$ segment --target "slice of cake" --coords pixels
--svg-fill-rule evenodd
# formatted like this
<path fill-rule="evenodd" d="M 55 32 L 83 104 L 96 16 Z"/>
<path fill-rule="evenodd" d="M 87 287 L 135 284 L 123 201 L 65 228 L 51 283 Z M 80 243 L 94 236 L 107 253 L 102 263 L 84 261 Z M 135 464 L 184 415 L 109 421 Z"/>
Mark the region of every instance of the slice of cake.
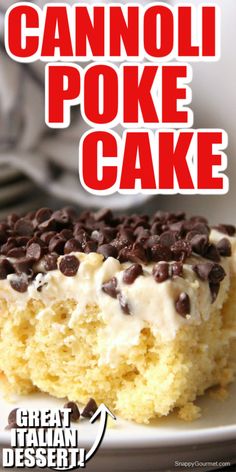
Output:
<path fill-rule="evenodd" d="M 0 367 L 8 381 L 9 389 L 22 395 L 37 389 L 57 397 L 85 403 L 90 396 L 98 403 L 103 402 L 115 412 L 125 418 L 144 423 L 157 416 L 167 415 L 177 406 L 183 419 L 193 419 L 198 413 L 192 402 L 208 388 L 215 385 L 226 386 L 235 376 L 236 295 L 236 248 L 235 227 L 223 225 L 211 231 L 205 218 L 195 217 L 186 220 L 184 213 L 175 214 L 158 212 L 151 217 L 145 215 L 115 216 L 108 209 L 93 213 L 87 212 L 78 216 L 72 209 L 66 208 L 56 212 L 43 208 L 22 218 L 12 214 L 0 224 L 1 255 L 0 260 Z"/>

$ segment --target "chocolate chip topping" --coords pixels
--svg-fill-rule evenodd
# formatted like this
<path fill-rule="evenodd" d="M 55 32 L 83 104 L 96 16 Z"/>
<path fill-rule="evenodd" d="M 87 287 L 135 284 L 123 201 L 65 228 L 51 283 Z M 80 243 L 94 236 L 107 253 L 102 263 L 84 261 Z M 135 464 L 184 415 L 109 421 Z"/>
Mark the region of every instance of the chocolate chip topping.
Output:
<path fill-rule="evenodd" d="M 182 316 L 184 317 L 188 314 L 190 314 L 190 299 L 188 294 L 184 292 L 182 292 L 179 296 L 175 303 L 175 307 L 177 312 Z"/>
<path fill-rule="evenodd" d="M 33 235 L 34 229 L 33 223 L 31 221 L 24 218 L 19 218 L 21 219 L 17 220 L 14 226 L 14 230 L 17 235 L 24 236 L 29 236 Z"/>
<path fill-rule="evenodd" d="M 27 248 L 26 255 L 27 258 L 31 258 L 35 260 L 35 261 L 39 261 L 42 257 L 44 253 L 44 249 L 41 244 L 40 244 L 36 242 L 32 242 Z"/>
<path fill-rule="evenodd" d="M 98 248 L 97 252 L 103 255 L 106 260 L 109 256 L 110 257 L 116 258 L 118 253 L 117 249 L 113 246 L 110 244 L 104 244 L 99 247 Z"/>
<path fill-rule="evenodd" d="M 35 215 L 35 220 L 36 220 L 38 224 L 40 224 L 50 219 L 52 214 L 52 210 L 48 208 L 42 208 L 38 210 Z"/>
<path fill-rule="evenodd" d="M 169 264 L 166 262 L 160 262 L 154 266 L 152 271 L 155 281 L 159 283 L 166 281 L 169 277 Z"/>
<path fill-rule="evenodd" d="M 122 262 L 132 262 L 135 268 L 128 268 L 128 272 L 124 274 L 124 283 L 132 283 L 141 271 L 139 266 L 151 263 L 169 262 L 169 277 L 182 276 L 182 265 L 172 265 L 176 262 L 180 264 L 193 254 L 197 254 L 214 262 L 220 262 L 220 257 L 228 257 L 231 252 L 229 243 L 225 237 L 215 245 L 209 241 L 209 235 L 210 229 L 205 218 L 199 217 L 186 218 L 183 212 L 177 214 L 157 212 L 152 216 L 142 215 L 136 215 L 114 216 L 110 210 L 103 209 L 95 213 L 86 211 L 78 215 L 72 208 L 63 208 L 54 212 L 48 208 L 42 208 L 35 212 L 31 212 L 22 217 L 12 213 L 6 220 L 0 222 L 0 253 L 2 257 L 0 264 L 0 278 L 6 278 L 9 273 L 27 274 L 28 279 L 24 279 L 24 283 L 30 283 L 41 266 L 47 271 L 57 269 L 57 260 L 59 256 L 68 255 L 73 252 L 82 252 L 86 253 L 95 252 L 102 254 L 105 259 L 111 256 Z M 231 236 L 235 234 L 235 227 L 231 225 L 219 225 L 216 229 Z M 75 260 L 69 268 L 64 259 L 61 266 L 65 272 L 75 274 L 77 270 Z M 157 279 L 164 277 L 156 274 Z M 13 258 L 7 263 L 6 258 Z"/>
<path fill-rule="evenodd" d="M 209 259 L 215 262 L 219 262 L 220 260 L 220 255 L 215 245 L 210 243 L 205 253 L 205 258 Z"/>
<path fill-rule="evenodd" d="M 82 412 L 82 416 L 86 418 L 92 418 L 92 417 L 97 410 L 98 408 L 96 401 L 92 398 L 90 398 L 90 399 Z"/>
<path fill-rule="evenodd" d="M 16 272 L 19 275 L 23 273 L 23 274 L 32 275 L 33 271 L 33 266 L 36 260 L 28 258 L 24 257 L 26 258 L 17 259 L 14 263 L 13 265 Z"/>
<path fill-rule="evenodd" d="M 193 251 L 198 254 L 204 256 L 206 253 L 208 247 L 209 241 L 209 239 L 207 235 L 203 234 L 199 234 L 194 231 L 193 232 L 190 232 L 187 236 L 190 241 L 191 246 Z M 192 237 L 190 237 L 190 234 L 192 233 Z"/>
<path fill-rule="evenodd" d="M 216 247 L 220 255 L 224 257 L 230 257 L 232 253 L 231 245 L 229 240 L 227 238 L 223 238 L 217 243 Z"/>
<path fill-rule="evenodd" d="M 213 228 L 220 232 L 228 235 L 229 236 L 235 236 L 236 231 L 236 227 L 232 225 L 226 224 L 221 224 L 217 226 L 213 226 Z"/>
<path fill-rule="evenodd" d="M 80 412 L 78 407 L 76 403 L 74 402 L 67 402 L 64 406 L 65 409 L 71 409 L 70 417 L 71 421 L 78 421 L 80 417 Z"/>
<path fill-rule="evenodd" d="M 12 410 L 11 411 L 8 416 L 8 424 L 15 423 L 16 423 L 16 416 L 18 408 L 16 408 Z"/>
<path fill-rule="evenodd" d="M 172 245 L 171 250 L 172 255 L 172 259 L 179 261 L 183 261 L 188 257 L 190 256 L 192 252 L 192 248 L 190 243 L 187 241 L 182 240 L 178 240 Z"/>
<path fill-rule="evenodd" d="M 59 264 L 59 269 L 62 273 L 64 275 L 68 277 L 72 277 L 76 275 L 80 264 L 79 260 L 74 256 L 73 255 L 63 257 Z"/>
<path fill-rule="evenodd" d="M 1 260 L 0 261 L 0 280 L 6 279 L 8 275 L 14 273 L 14 269 L 12 264 L 7 259 L 3 259 Z"/>
<path fill-rule="evenodd" d="M 71 253 L 72 252 L 80 252 L 82 251 L 82 247 L 81 243 L 77 240 L 73 238 L 71 239 L 69 239 L 65 244 L 64 249 L 64 253 L 67 254 Z"/>
<path fill-rule="evenodd" d="M 211 295 L 212 302 L 213 304 L 216 299 L 219 292 L 220 287 L 220 283 L 219 282 L 217 283 L 209 283 L 209 287 L 211 294 Z"/>
<path fill-rule="evenodd" d="M 104 283 L 103 283 L 102 287 L 102 291 L 113 298 L 117 298 L 118 293 L 119 293 L 117 289 L 117 281 L 116 277 L 112 277 L 110 280 Z"/>
<path fill-rule="evenodd" d="M 150 248 L 151 260 L 155 262 L 162 261 L 170 261 L 172 258 L 171 249 L 168 247 L 162 246 L 162 245 L 158 243 L 159 244 L 155 244 Z"/>
<path fill-rule="evenodd" d="M 208 281 L 211 283 L 219 283 L 223 280 L 226 275 L 224 270 L 222 266 L 216 263 L 208 262 L 204 262 L 206 263 L 201 263 L 193 266 L 193 269 L 200 279 L 204 281 Z"/>
<path fill-rule="evenodd" d="M 171 277 L 183 277 L 183 263 L 178 261 L 173 263 L 169 266 L 169 273 Z"/>
<path fill-rule="evenodd" d="M 123 278 L 123 282 L 126 284 L 133 284 L 137 277 L 143 274 L 143 270 L 141 265 L 137 263 L 134 263 L 128 268 L 124 271 Z"/>
<path fill-rule="evenodd" d="M 50 271 L 55 270 L 57 269 L 57 265 L 58 255 L 54 254 L 49 254 L 45 256 L 44 261 L 44 268 L 46 271 Z"/>
<path fill-rule="evenodd" d="M 20 293 L 22 293 L 26 292 L 28 287 L 28 283 L 27 279 L 22 276 L 15 276 L 14 279 L 11 279 L 10 282 L 11 287 L 16 291 Z"/>

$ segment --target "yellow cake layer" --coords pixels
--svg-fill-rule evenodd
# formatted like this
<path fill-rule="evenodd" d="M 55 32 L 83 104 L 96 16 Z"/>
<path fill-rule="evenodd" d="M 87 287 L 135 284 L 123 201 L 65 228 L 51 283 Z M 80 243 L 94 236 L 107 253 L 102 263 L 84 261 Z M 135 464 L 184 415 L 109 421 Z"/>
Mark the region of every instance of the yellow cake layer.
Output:
<path fill-rule="evenodd" d="M 223 310 L 215 310 L 211 315 L 209 320 L 197 325 L 184 325 L 178 331 L 174 339 L 165 341 L 152 333 L 151 325 L 141 330 L 138 344 L 124 351 L 117 365 L 113 366 L 100 361 L 101 355 L 106 348 L 106 341 L 104 336 L 105 322 L 97 305 L 90 305 L 70 328 L 68 324 L 77 302 L 73 300 L 68 300 L 46 307 L 39 301 L 30 300 L 25 308 L 21 310 L 13 307 L 4 300 L 0 298 L 0 368 L 6 376 L 12 390 L 20 394 L 25 394 L 37 389 L 57 397 L 85 403 L 89 397 L 94 397 L 98 403 L 103 402 L 116 413 L 125 418 L 141 423 L 146 423 L 156 416 L 168 415 L 175 407 L 180 408 L 195 400 L 197 395 L 201 395 L 208 387 L 219 384 L 224 386 L 233 380 L 235 371 L 235 341 L 236 325 L 235 316 L 236 296 L 236 280 L 231 285 L 230 294 Z M 191 420 L 191 407 L 187 416 Z"/>

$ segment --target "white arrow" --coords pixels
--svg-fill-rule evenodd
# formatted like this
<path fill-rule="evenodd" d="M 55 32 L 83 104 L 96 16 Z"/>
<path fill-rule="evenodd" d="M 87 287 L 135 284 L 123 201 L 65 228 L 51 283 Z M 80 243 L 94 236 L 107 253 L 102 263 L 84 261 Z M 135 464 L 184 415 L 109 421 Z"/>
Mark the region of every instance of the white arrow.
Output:
<path fill-rule="evenodd" d="M 94 422 L 99 415 L 100 415 L 100 422 L 96 438 L 94 443 L 92 447 L 88 453 L 86 455 L 85 460 L 86 462 L 91 459 L 99 447 L 103 439 L 106 430 L 108 414 L 109 415 L 114 419 L 112 420 L 116 420 L 116 418 L 106 405 L 102 403 L 98 408 L 90 420 L 90 423 L 94 423 Z"/>

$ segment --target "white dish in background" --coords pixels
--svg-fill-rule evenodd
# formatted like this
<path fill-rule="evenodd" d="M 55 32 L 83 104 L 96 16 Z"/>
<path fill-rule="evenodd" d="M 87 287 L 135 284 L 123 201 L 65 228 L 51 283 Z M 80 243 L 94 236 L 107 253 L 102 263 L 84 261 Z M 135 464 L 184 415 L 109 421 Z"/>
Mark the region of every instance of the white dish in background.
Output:
<path fill-rule="evenodd" d="M 0 186 L 2 183 L 6 184 L 6 183 L 15 179 L 21 176 L 23 174 L 16 169 L 12 167 L 4 165 L 0 165 Z"/>
<path fill-rule="evenodd" d="M 186 468 L 176 467 L 174 461 L 185 462 L 193 461 L 204 462 L 225 462 L 236 463 L 236 383 L 230 387 L 230 396 L 224 401 L 213 400 L 208 394 L 201 398 L 198 403 L 202 408 L 202 417 L 196 421 L 189 423 L 179 420 L 175 414 L 171 415 L 167 418 L 162 418 L 147 426 L 139 425 L 119 419 L 114 422 L 114 427 L 107 429 L 101 448 L 92 460 L 86 464 L 86 470 L 93 472 L 103 472 L 134 471 L 138 472 L 177 471 L 186 470 Z M 7 417 L 12 408 L 19 406 L 27 408 L 61 408 L 65 402 L 42 394 L 34 394 L 29 396 L 20 398 L 13 403 L 9 403 L 4 398 L 0 399 L 0 441 L 1 445 L 8 445 L 10 440 L 10 433 L 3 430 L 7 423 Z M 81 420 L 77 426 L 81 434 L 81 447 L 90 448 L 96 435 L 98 424 L 91 425 L 87 420 Z M 212 466 L 198 467 L 197 463 L 191 470 L 213 470 Z M 221 463 L 218 468 L 223 468 Z"/>

